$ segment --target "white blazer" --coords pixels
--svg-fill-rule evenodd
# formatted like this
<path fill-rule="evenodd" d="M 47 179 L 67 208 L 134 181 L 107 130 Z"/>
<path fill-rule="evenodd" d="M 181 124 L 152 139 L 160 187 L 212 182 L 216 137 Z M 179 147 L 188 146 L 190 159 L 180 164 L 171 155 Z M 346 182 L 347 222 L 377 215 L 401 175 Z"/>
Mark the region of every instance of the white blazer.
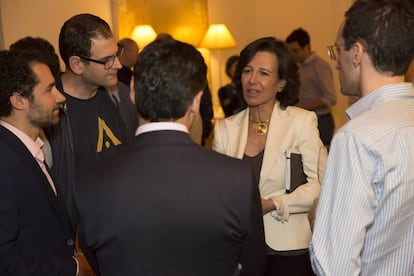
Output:
<path fill-rule="evenodd" d="M 311 230 L 307 217 L 307 213 L 315 198 L 319 197 L 320 185 L 318 178 L 318 164 L 320 152 L 323 147 L 317 127 L 316 113 L 299 108 L 289 106 L 283 111 L 277 102 L 274 107 L 271 118 L 264 153 L 262 166 L 260 174 L 259 189 L 262 198 L 267 199 L 276 196 L 282 204 L 280 211 L 287 221 L 276 220 L 271 211 L 263 216 L 266 242 L 271 248 L 278 251 L 302 249 L 307 248 L 311 237 Z M 247 141 L 249 117 L 249 107 L 239 113 L 228 118 L 216 122 L 214 132 L 213 149 L 230 156 L 242 159 L 244 154 Z M 286 153 L 287 149 L 295 149 L 301 153 L 304 169 L 308 182 L 289 194 L 285 193 L 285 179 Z"/>

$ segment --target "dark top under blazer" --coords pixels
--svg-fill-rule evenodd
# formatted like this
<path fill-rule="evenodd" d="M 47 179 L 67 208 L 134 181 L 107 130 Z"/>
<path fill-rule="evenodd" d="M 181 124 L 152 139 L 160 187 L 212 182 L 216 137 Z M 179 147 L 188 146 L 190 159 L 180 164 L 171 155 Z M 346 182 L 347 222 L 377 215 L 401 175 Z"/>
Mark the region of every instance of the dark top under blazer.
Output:
<path fill-rule="evenodd" d="M 211 275 L 218 276 L 229 276 L 233 274 L 238 262 L 242 263 L 244 270 L 241 275 L 262 275 L 265 253 L 262 217 L 258 189 L 253 180 L 252 172 L 248 164 L 241 160 L 237 160 L 209 150 L 194 143 L 185 132 L 165 130 L 145 133 L 136 137 L 134 143 L 124 150 L 110 157 L 99 161 L 80 173 L 76 186 L 77 190 L 76 196 L 80 215 L 80 230 L 89 249 L 87 257 L 97 261 L 101 275 L 130 275 L 153 276 L 164 275 L 195 276 Z"/>
<path fill-rule="evenodd" d="M 74 253 L 74 245 L 68 216 L 65 210 L 52 190 L 46 177 L 36 161 L 21 140 L 8 130 L 0 125 L 0 245 L 0 275 L 67 275 L 74 276 L 76 272 L 76 262 L 72 257 Z"/>

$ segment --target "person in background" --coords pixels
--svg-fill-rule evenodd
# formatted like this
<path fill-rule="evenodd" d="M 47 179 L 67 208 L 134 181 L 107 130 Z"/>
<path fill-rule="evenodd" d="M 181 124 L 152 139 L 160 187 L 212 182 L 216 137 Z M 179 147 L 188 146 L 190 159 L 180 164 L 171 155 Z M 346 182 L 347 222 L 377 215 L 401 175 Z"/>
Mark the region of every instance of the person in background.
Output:
<path fill-rule="evenodd" d="M 226 118 L 237 113 L 246 107 L 246 103 L 245 103 L 241 94 L 236 90 L 234 85 L 233 78 L 239 56 L 237 55 L 233 55 L 227 59 L 226 63 L 226 67 L 225 71 L 227 76 L 231 79 L 231 83 L 224 86 L 219 89 L 218 94 L 220 101 L 221 106 Z"/>
<path fill-rule="evenodd" d="M 315 113 L 293 106 L 297 103 L 300 83 L 298 67 L 285 43 L 272 37 L 265 37 L 254 41 L 249 44 L 241 51 L 234 78 L 236 88 L 243 96 L 248 108 L 231 117 L 216 122 L 214 133 L 213 149 L 217 151 L 249 162 L 254 169 L 256 182 L 259 188 L 262 201 L 262 208 L 267 249 L 266 275 L 313 275 L 308 252 L 308 245 L 311 238 L 311 231 L 307 215 L 308 209 L 319 194 L 320 186 L 318 176 L 318 167 L 320 156 L 320 150 L 323 145 L 319 137 Z M 289 150 L 302 154 L 303 170 L 306 176 L 306 182 L 291 193 L 286 192 L 286 157 Z"/>
<path fill-rule="evenodd" d="M 314 112 L 318 115 L 318 127 L 321 139 L 324 145 L 329 145 L 333 135 L 335 126 L 333 117 L 331 113 L 331 107 L 336 104 L 336 94 L 333 81 L 333 74 L 332 69 L 328 63 L 311 50 L 309 34 L 301 28 L 293 31 L 286 39 L 288 46 L 296 60 L 300 65 L 299 74 L 300 72 L 301 82 L 298 106 Z"/>
<path fill-rule="evenodd" d="M 21 51 L 0 51 L 0 172 L 1 176 L 0 199 L 0 275 L 93 275 L 86 273 L 86 261 L 83 255 L 75 255 L 74 238 L 68 214 L 61 203 L 59 186 L 51 176 L 44 162 L 43 142 L 39 137 L 40 128 L 59 123 L 59 105 L 65 101 L 65 97 L 56 89 L 54 79 L 48 65 L 34 55 L 20 55 Z"/>
<path fill-rule="evenodd" d="M 207 68 L 203 58 L 194 46 L 174 40 L 152 42 L 142 50 L 134 71 L 135 92 L 140 121 L 136 139 L 127 149 L 102 159 L 81 171 L 76 182 L 76 200 L 79 213 L 82 248 L 98 274 L 107 275 L 176 275 L 185 276 L 236 275 L 263 275 L 265 252 L 259 193 L 248 164 L 204 148 L 193 142 L 187 132 L 196 117 L 205 85 Z"/>
<path fill-rule="evenodd" d="M 209 147 L 208 142 L 208 140 L 212 131 L 213 127 L 212 120 L 214 116 L 213 111 L 212 101 L 212 97 L 209 86 L 207 83 L 204 89 L 202 96 L 199 110 L 201 118 L 202 124 L 202 126 L 201 145 Z"/>
<path fill-rule="evenodd" d="M 132 39 L 128 38 L 124 38 L 118 41 L 118 45 L 123 48 L 123 52 L 119 59 L 122 65 L 122 68 L 118 70 L 117 76 L 118 78 L 118 83 L 116 86 L 106 87 L 116 106 L 121 116 L 124 123 L 127 135 L 127 143 L 131 142 L 134 136 L 135 131 L 138 126 L 138 116 L 135 104 L 133 83 L 132 79 L 133 75 L 133 68 L 138 58 L 139 52 L 139 45 Z"/>
<path fill-rule="evenodd" d="M 133 39 L 127 38 L 123 38 L 118 41 L 118 45 L 124 49 L 123 55 L 119 57 L 122 65 L 122 68 L 118 70 L 117 76 L 119 82 L 123 83 L 130 88 L 131 80 L 133 75 L 133 71 L 132 69 L 136 62 L 138 58 L 139 52 L 139 47 L 137 43 Z"/>
<path fill-rule="evenodd" d="M 331 57 L 335 60 L 343 95 L 363 95 L 360 99 L 345 111 L 349 121 L 335 134 L 331 145 L 317 210 L 311 246 L 312 265 L 317 275 L 414 275 L 414 169 L 414 88 L 412 82 L 404 82 L 404 76 L 414 55 L 414 2 L 410 0 L 356 0 L 345 13 L 345 17 L 338 30 L 335 45 L 329 47 Z"/>
<path fill-rule="evenodd" d="M 133 82 L 132 81 L 133 73 L 132 69 L 136 62 L 139 54 L 139 48 L 137 43 L 133 40 L 129 38 L 124 38 L 119 40 L 118 45 L 123 48 L 122 53 L 119 58 L 122 65 L 122 68 L 118 70 L 117 77 L 118 77 L 118 81 L 117 85 L 111 86 L 107 86 L 106 89 L 111 97 L 122 119 L 122 122 L 127 136 L 125 142 L 128 144 L 132 142 L 136 129 L 138 126 L 138 116 L 134 100 Z"/>

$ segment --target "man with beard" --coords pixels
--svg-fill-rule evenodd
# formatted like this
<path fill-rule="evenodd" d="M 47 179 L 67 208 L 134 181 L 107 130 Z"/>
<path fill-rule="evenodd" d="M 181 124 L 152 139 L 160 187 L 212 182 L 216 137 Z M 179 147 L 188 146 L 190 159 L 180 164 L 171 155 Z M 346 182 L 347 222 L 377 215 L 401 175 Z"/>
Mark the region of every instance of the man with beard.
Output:
<path fill-rule="evenodd" d="M 33 57 L 21 55 L 17 52 L 1 51 L 0 56 L 0 172 L 1 177 L 0 192 L 0 275 L 76 275 L 78 271 L 82 271 L 86 259 L 82 256 L 74 256 L 74 242 L 68 215 L 60 200 L 60 190 L 50 175 L 47 167 L 44 162 L 43 142 L 39 137 L 40 128 L 57 124 L 59 120 L 59 105 L 65 101 L 65 97 L 56 89 L 54 79 L 48 66 Z"/>

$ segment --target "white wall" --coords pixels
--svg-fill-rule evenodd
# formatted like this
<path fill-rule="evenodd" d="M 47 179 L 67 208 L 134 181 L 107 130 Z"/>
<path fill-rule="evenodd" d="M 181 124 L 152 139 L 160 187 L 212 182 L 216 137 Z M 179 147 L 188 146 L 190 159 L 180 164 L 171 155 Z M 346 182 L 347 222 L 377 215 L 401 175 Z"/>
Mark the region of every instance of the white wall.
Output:
<path fill-rule="evenodd" d="M 211 87 L 217 105 L 217 97 L 215 96 L 220 85 L 219 79 L 223 85 L 229 81 L 224 73 L 224 63 L 231 54 L 238 54 L 245 45 L 255 39 L 264 36 L 275 36 L 284 40 L 291 31 L 298 27 L 302 27 L 310 33 L 312 48 L 322 57 L 329 61 L 334 71 L 338 97 L 338 102 L 333 111 L 338 128 L 345 122 L 344 114 L 348 99 L 340 94 L 337 73 L 334 68 L 335 64 L 329 60 L 326 54 L 326 46 L 334 43 L 338 26 L 342 20 L 344 12 L 351 4 L 353 0 L 293 0 L 287 1 L 265 0 L 206 0 L 208 4 L 208 14 L 210 23 L 226 23 L 237 43 L 238 47 L 210 53 Z M 0 0 L 0 13 L 2 25 L 4 44 L 5 48 L 18 39 L 27 35 L 44 37 L 50 41 L 57 50 L 59 30 L 64 21 L 75 14 L 86 12 L 96 14 L 104 19 L 113 27 L 111 4 L 118 2 L 115 0 Z"/>
<path fill-rule="evenodd" d="M 7 49 L 11 43 L 25 36 L 42 37 L 46 39 L 54 45 L 56 52 L 58 52 L 58 38 L 60 29 L 64 22 L 72 16 L 81 13 L 92 13 L 101 17 L 112 26 L 112 21 L 110 0 L 20 0 L 1 0 L 0 7 L 4 45 L 0 45 Z M 65 66 L 62 62 L 60 66 Z"/>

